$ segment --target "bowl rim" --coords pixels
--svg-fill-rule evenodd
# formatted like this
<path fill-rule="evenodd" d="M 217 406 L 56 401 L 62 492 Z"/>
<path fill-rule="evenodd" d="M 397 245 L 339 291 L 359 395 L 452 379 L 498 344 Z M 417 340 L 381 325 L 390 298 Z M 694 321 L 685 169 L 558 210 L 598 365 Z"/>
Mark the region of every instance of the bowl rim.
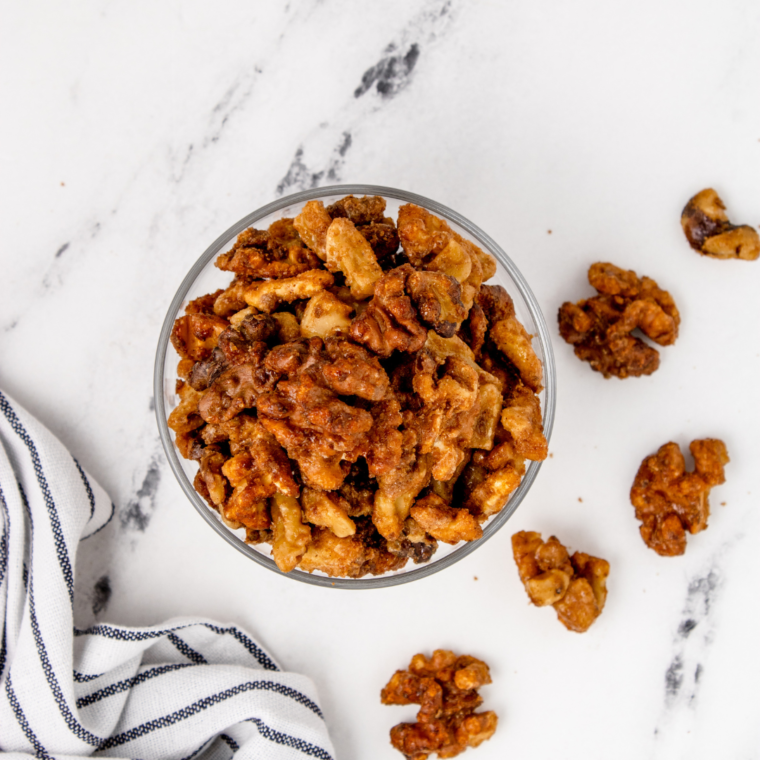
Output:
<path fill-rule="evenodd" d="M 542 411 L 545 438 L 549 443 L 554 422 L 556 399 L 556 366 L 548 327 L 536 298 L 525 279 L 511 259 L 490 236 L 462 215 L 439 202 L 414 193 L 390 187 L 366 184 L 345 184 L 325 186 L 302 191 L 280 198 L 261 207 L 236 222 L 215 239 L 189 270 L 171 301 L 159 335 L 154 366 L 154 408 L 161 442 L 171 469 L 180 486 L 201 517 L 228 543 L 260 565 L 285 577 L 321 587 L 353 589 L 384 588 L 403 584 L 429 576 L 454 564 L 474 551 L 493 536 L 512 515 L 528 493 L 543 462 L 531 461 L 518 487 L 501 510 L 487 521 L 480 539 L 462 544 L 449 554 L 408 571 L 356 579 L 316 575 L 296 569 L 288 573 L 281 571 L 272 559 L 247 544 L 222 523 L 193 487 L 181 464 L 169 431 L 164 400 L 164 370 L 173 324 L 188 292 L 200 273 L 230 240 L 259 220 L 288 206 L 333 195 L 376 195 L 418 205 L 461 227 L 500 262 L 516 285 L 534 323 L 543 354 L 545 396 Z"/>

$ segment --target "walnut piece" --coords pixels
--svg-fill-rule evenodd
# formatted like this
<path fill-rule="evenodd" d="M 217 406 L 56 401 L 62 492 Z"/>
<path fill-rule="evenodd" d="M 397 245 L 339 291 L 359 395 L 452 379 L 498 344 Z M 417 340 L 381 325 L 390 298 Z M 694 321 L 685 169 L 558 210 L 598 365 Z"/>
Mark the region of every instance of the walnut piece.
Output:
<path fill-rule="evenodd" d="M 352 295 L 358 299 L 372 297 L 377 280 L 382 276 L 382 270 L 369 243 L 349 218 L 338 218 L 333 220 L 327 231 L 325 241 L 325 263 L 332 272 L 341 271 L 344 275 Z"/>
<path fill-rule="evenodd" d="M 292 219 L 284 218 L 273 222 L 266 232 L 250 228 L 240 233 L 233 248 L 217 257 L 215 265 L 224 271 L 231 271 L 240 277 L 255 278 L 289 278 L 320 266 L 320 259 L 303 245 Z"/>
<path fill-rule="evenodd" d="M 245 290 L 244 297 L 247 304 L 261 311 L 271 312 L 284 302 L 291 302 L 298 299 L 310 298 L 334 283 L 334 278 L 328 271 L 314 269 L 306 272 L 295 277 L 251 283 Z"/>
<path fill-rule="evenodd" d="M 659 353 L 641 339 L 630 334 L 636 328 L 657 344 L 664 346 L 673 344 L 677 338 L 680 315 L 671 295 L 660 288 L 655 281 L 647 277 L 640 278 L 631 270 L 626 271 L 612 264 L 600 262 L 590 266 L 588 277 L 590 283 L 600 295 L 576 303 L 566 302 L 560 307 L 558 315 L 559 331 L 564 340 L 574 346 L 574 353 L 606 378 L 613 376 L 622 378 L 652 374 L 659 366 Z"/>
<path fill-rule="evenodd" d="M 449 650 L 436 650 L 430 659 L 419 653 L 413 657 L 408 669 L 396 671 L 381 692 L 381 703 L 387 705 L 420 704 L 416 723 L 400 723 L 390 730 L 391 744 L 410 760 L 425 760 L 434 752 L 440 758 L 450 758 L 491 738 L 497 728 L 498 718 L 494 711 L 474 712 L 484 702 L 476 689 L 491 683 L 489 668 L 486 663 L 468 655 L 457 656 Z"/>
<path fill-rule="evenodd" d="M 673 442 L 665 443 L 656 453 L 644 459 L 636 475 L 630 495 L 637 519 L 641 521 L 640 533 L 644 542 L 662 556 L 675 556 L 683 554 L 686 548 L 686 531 L 693 534 L 706 529 L 709 515 L 709 495 L 711 488 L 725 482 L 724 465 L 730 462 L 724 442 L 717 439 L 693 440 L 689 447 L 695 463 L 694 471 L 686 473 L 684 457 L 678 445 Z"/>
<path fill-rule="evenodd" d="M 702 254 L 721 259 L 733 259 L 756 260 L 760 255 L 760 236 L 754 228 L 748 225 L 737 226 L 729 223 L 724 204 L 714 189 L 708 188 L 700 192 L 690 199 L 682 212 L 681 223 L 688 241 L 692 248 Z"/>
<path fill-rule="evenodd" d="M 609 562 L 577 551 L 571 556 L 556 537 L 552 535 L 545 543 L 538 532 L 522 531 L 512 535 L 513 553 L 520 577 L 532 603 L 538 606 L 553 606 L 560 621 L 570 630 L 576 632 L 585 632 L 602 612 L 607 597 L 606 582 L 609 572 Z"/>

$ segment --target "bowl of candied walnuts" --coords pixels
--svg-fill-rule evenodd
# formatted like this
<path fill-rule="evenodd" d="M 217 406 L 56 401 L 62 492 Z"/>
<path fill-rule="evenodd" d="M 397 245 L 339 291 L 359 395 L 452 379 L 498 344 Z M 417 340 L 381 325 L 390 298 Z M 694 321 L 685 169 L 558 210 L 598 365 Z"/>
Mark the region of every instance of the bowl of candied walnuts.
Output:
<path fill-rule="evenodd" d="M 393 188 L 352 185 L 309 190 L 276 201 L 245 217 L 219 237 L 191 268 L 172 301 L 159 339 L 154 378 L 157 420 L 165 453 L 180 485 L 201 516 L 228 542 L 268 569 L 315 585 L 360 588 L 394 585 L 429 575 L 465 557 L 502 527 L 526 495 L 546 455 L 555 407 L 555 372 L 549 334 L 535 297 L 515 265 L 491 238 L 459 214 L 431 200 Z"/>

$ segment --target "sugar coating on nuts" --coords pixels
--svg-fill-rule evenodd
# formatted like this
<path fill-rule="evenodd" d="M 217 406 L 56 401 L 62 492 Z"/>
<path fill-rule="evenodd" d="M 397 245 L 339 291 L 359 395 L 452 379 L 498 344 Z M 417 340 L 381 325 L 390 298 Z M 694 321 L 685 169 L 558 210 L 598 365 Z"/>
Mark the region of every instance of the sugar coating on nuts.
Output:
<path fill-rule="evenodd" d="M 748 225 L 734 225 L 729 222 L 723 202 L 714 189 L 709 188 L 700 192 L 690 199 L 682 212 L 681 223 L 687 239 L 692 248 L 702 254 L 721 259 L 732 259 L 755 260 L 760 256 L 760 236 L 754 228 Z"/>
<path fill-rule="evenodd" d="M 610 567 L 608 561 L 577 551 L 571 556 L 556 537 L 552 535 L 545 543 L 538 532 L 522 531 L 512 535 L 513 553 L 520 577 L 532 603 L 538 606 L 553 606 L 561 623 L 574 632 L 585 632 L 603 611 L 607 596 L 606 582 Z"/>
<path fill-rule="evenodd" d="M 430 658 L 420 653 L 414 656 L 407 670 L 397 670 L 381 692 L 381 703 L 387 705 L 420 704 L 416 723 L 401 723 L 390 729 L 391 744 L 409 760 L 425 760 L 434 752 L 440 758 L 450 758 L 491 738 L 497 727 L 498 719 L 494 711 L 474 712 L 484 701 L 477 691 L 481 686 L 492 683 L 487 663 L 468 655 L 458 656 L 447 650 L 435 650 Z"/>
<path fill-rule="evenodd" d="M 709 494 L 713 486 L 725 483 L 724 466 L 729 460 L 725 444 L 719 439 L 702 439 L 692 441 L 689 447 L 696 468 L 691 472 L 686 471 L 684 457 L 677 443 L 671 442 L 664 444 L 656 453 L 645 458 L 638 470 L 630 494 L 631 501 L 636 511 L 636 518 L 641 521 L 640 533 L 644 542 L 662 556 L 675 556 L 683 554 L 686 548 L 686 532 L 694 534 L 707 528 L 709 513 Z"/>
<path fill-rule="evenodd" d="M 483 523 L 502 508 L 525 474 L 525 462 L 547 457 L 539 396 L 543 381 L 543 367 L 504 287 L 483 284 L 495 271 L 495 260 L 436 216 L 412 203 L 400 207 L 397 223 L 386 215 L 384 198 L 347 196 L 326 207 L 321 201 L 308 201 L 294 219 L 277 219 L 267 230 L 245 229 L 230 249 L 219 256 L 215 265 L 235 277 L 227 287 L 191 301 L 174 326 L 171 340 L 179 356 L 177 393 L 179 402 L 167 421 L 181 455 L 199 463 L 194 488 L 229 528 L 244 529 L 248 543 L 270 543 L 277 567 L 353 578 L 400 569 L 409 561 L 428 562 L 440 542 L 452 544 L 480 539 Z"/>

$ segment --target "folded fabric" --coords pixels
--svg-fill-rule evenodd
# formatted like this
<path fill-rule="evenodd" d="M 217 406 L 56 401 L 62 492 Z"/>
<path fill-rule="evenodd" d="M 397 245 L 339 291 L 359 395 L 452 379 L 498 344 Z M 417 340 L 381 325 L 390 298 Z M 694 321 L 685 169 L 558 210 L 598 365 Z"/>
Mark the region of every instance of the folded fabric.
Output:
<path fill-rule="evenodd" d="M 321 758 L 330 760 L 334 755 L 313 683 L 305 676 L 281 671 L 271 654 L 237 626 L 196 619 L 176 619 L 144 629 L 98 623 L 82 631 L 74 626 L 75 558 L 77 547 L 109 522 L 115 509 L 107 496 L 47 429 L 0 391 L 0 612 L 0 749 L 12 757 L 66 758 L 90 755 L 132 758 Z"/>

